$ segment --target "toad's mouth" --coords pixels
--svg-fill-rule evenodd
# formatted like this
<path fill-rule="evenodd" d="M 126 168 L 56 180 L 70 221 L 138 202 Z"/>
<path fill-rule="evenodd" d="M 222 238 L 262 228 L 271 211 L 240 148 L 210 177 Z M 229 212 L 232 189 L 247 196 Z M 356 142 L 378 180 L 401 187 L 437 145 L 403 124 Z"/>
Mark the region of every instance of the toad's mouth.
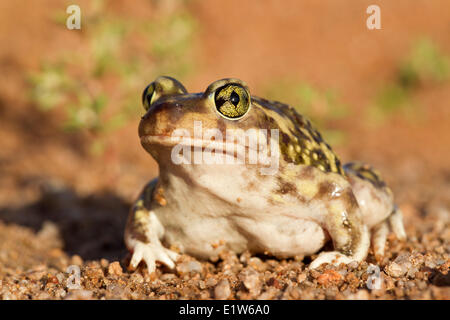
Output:
<path fill-rule="evenodd" d="M 258 145 L 255 146 L 240 142 L 235 140 L 231 141 L 211 140 L 181 136 L 155 135 L 145 135 L 140 137 L 141 143 L 146 149 L 150 149 L 153 147 L 161 146 L 172 149 L 178 146 L 181 148 L 193 148 L 194 152 L 199 151 L 204 152 L 208 151 L 217 154 L 223 154 L 238 159 L 246 159 L 246 153 L 247 155 L 251 152 L 258 153 Z"/>

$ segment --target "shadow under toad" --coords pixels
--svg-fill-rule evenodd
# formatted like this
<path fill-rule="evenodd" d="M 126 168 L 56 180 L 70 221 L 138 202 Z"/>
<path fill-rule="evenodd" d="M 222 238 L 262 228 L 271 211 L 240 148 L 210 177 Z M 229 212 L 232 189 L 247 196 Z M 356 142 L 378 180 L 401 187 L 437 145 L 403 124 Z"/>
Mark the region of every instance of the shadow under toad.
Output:
<path fill-rule="evenodd" d="M 0 208 L 0 220 L 6 223 L 12 223 L 30 228 L 37 232 L 42 229 L 44 223 L 50 221 L 57 226 L 64 245 L 63 250 L 69 255 L 77 254 L 84 260 L 96 260 L 104 258 L 110 261 L 123 259 L 127 252 L 123 239 L 124 230 L 129 208 L 131 204 L 126 202 L 115 194 L 107 192 L 81 197 L 71 190 L 63 188 L 47 188 L 42 188 L 40 199 L 33 203 L 22 207 L 8 208 Z"/>

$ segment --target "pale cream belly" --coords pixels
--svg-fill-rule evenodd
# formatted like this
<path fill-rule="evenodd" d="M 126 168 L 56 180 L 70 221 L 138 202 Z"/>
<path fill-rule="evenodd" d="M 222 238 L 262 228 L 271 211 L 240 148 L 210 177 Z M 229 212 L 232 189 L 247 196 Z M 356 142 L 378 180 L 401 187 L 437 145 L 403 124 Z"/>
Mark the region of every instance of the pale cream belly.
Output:
<path fill-rule="evenodd" d="M 208 259 L 217 256 L 220 251 L 226 248 L 238 253 L 248 250 L 253 253 L 266 253 L 280 257 L 289 257 L 297 255 L 310 255 L 320 250 L 328 239 L 327 233 L 315 222 L 309 220 L 282 216 L 266 216 L 262 219 L 257 215 L 251 218 L 239 216 L 219 217 L 203 217 L 197 220 L 191 216 L 184 221 L 178 219 L 170 221 L 161 221 L 165 229 L 163 241 L 167 246 L 177 246 L 181 252 L 203 259 Z"/>

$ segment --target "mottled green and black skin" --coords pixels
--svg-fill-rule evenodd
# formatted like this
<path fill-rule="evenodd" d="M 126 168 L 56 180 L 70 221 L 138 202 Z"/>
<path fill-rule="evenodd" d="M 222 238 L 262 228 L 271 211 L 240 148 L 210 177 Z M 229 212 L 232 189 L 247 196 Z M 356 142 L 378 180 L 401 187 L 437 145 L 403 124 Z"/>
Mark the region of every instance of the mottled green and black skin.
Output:
<path fill-rule="evenodd" d="M 160 244 L 179 247 L 181 251 L 203 258 L 216 254 L 207 243 L 224 241 L 230 250 L 271 253 L 276 256 L 289 256 L 299 254 L 312 254 L 320 249 L 330 237 L 336 251 L 323 253 L 310 265 L 315 268 L 322 263 L 360 261 L 366 257 L 370 243 L 369 230 L 374 229 L 375 242 L 384 245 L 386 220 L 395 209 L 391 192 L 377 172 L 367 165 L 356 163 L 343 165 L 330 146 L 310 121 L 288 105 L 252 96 L 246 84 L 239 79 L 224 79 L 214 82 L 202 93 L 188 93 L 181 83 L 171 77 L 159 77 L 145 89 L 142 98 L 146 113 L 141 119 L 139 130 L 142 146 L 159 162 L 160 178 L 146 186 L 131 211 L 127 226 L 125 240 L 130 250 L 135 252 L 132 266 L 147 257 L 146 263 L 153 265 L 157 255 L 167 264 L 172 265 L 166 255 L 171 253 Z M 255 129 L 265 129 L 270 136 L 273 129 L 278 130 L 279 169 L 274 175 L 266 176 L 259 172 L 260 164 L 251 165 L 247 163 L 234 166 L 174 165 L 169 157 L 174 146 L 171 139 L 176 129 L 183 128 L 194 136 L 194 123 L 201 121 L 202 130 L 215 129 L 225 138 L 228 130 L 249 132 Z"/>
<path fill-rule="evenodd" d="M 281 131 L 280 144 L 280 149 L 286 162 L 293 163 L 297 165 L 306 165 L 314 167 L 324 172 L 331 172 L 345 175 L 340 161 L 328 143 L 324 141 L 320 132 L 311 124 L 310 120 L 296 112 L 294 108 L 288 105 L 275 101 L 271 101 L 256 97 L 252 98 L 253 103 L 260 107 L 275 113 L 281 117 L 285 123 L 289 123 L 289 131 Z M 277 127 L 277 121 L 266 111 L 263 122 L 275 124 L 273 127 Z"/>
<path fill-rule="evenodd" d="M 368 181 L 374 185 L 374 187 L 381 189 L 388 187 L 385 182 L 381 177 L 380 173 L 376 169 L 369 165 L 364 163 L 358 162 L 349 162 L 344 165 L 344 171 L 355 175 L 359 178 L 363 180 Z"/>

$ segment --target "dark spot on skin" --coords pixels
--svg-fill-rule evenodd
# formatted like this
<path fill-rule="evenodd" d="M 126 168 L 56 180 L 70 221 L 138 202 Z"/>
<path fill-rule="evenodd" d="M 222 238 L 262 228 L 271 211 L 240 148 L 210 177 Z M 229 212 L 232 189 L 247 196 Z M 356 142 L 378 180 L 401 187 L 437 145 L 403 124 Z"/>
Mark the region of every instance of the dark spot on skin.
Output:
<path fill-rule="evenodd" d="M 317 131 L 312 129 L 311 131 L 310 129 L 310 133 L 315 141 L 319 144 L 324 140 L 322 138 L 320 132 Z"/>
<path fill-rule="evenodd" d="M 289 137 L 286 133 L 282 132 L 282 141 L 284 144 L 288 144 L 290 142 L 290 138 Z"/>
<path fill-rule="evenodd" d="M 284 161 L 288 163 L 292 163 L 293 162 L 292 159 L 291 159 L 286 151 L 286 148 L 282 145 L 280 145 L 281 154 L 282 154 Z"/>
<path fill-rule="evenodd" d="M 314 167 L 310 166 L 307 166 L 302 170 L 300 174 L 299 179 L 304 180 L 313 180 L 315 177 L 314 171 Z"/>
<path fill-rule="evenodd" d="M 250 191 L 254 191 L 256 190 L 256 186 L 254 181 L 250 181 L 247 185 L 247 190 Z"/>
<path fill-rule="evenodd" d="M 342 193 L 341 197 L 345 204 L 347 213 L 348 212 L 351 212 L 357 208 L 358 206 L 357 200 L 352 191 L 351 188 L 346 188 Z"/>
<path fill-rule="evenodd" d="M 256 127 L 263 129 L 268 129 L 266 130 L 274 129 L 278 129 L 278 127 L 276 121 L 271 117 L 266 114 L 262 113 L 260 114 L 259 114 L 257 118 L 259 119 L 256 125 Z"/>
<path fill-rule="evenodd" d="M 304 127 L 306 123 L 305 122 L 304 118 L 299 115 L 299 114 L 294 112 L 294 117 L 297 123 L 300 127 Z"/>
<path fill-rule="evenodd" d="M 341 162 L 337 157 L 335 160 L 335 164 L 337 168 L 341 168 Z"/>
<path fill-rule="evenodd" d="M 304 132 L 300 130 L 295 134 L 298 134 L 296 135 L 302 139 L 300 140 L 304 140 L 311 141 L 311 139 L 308 135 L 304 134 Z"/>
<path fill-rule="evenodd" d="M 321 149 L 315 149 L 311 152 L 316 154 L 318 158 L 318 161 L 323 162 L 321 161 L 327 160 L 326 156 L 325 155 Z"/>
<path fill-rule="evenodd" d="M 325 168 L 326 173 L 327 172 L 331 172 L 331 167 L 329 162 L 327 161 L 326 161 L 322 164 Z"/>
<path fill-rule="evenodd" d="M 279 188 L 276 192 L 281 194 L 285 194 L 290 193 L 290 194 L 297 195 L 297 189 L 295 185 L 289 182 L 284 182 L 280 180 L 279 183 Z"/>
<path fill-rule="evenodd" d="M 331 194 L 335 187 L 333 184 L 327 181 L 325 182 L 320 183 L 318 191 L 314 197 L 316 199 L 318 199 L 331 198 Z"/>

